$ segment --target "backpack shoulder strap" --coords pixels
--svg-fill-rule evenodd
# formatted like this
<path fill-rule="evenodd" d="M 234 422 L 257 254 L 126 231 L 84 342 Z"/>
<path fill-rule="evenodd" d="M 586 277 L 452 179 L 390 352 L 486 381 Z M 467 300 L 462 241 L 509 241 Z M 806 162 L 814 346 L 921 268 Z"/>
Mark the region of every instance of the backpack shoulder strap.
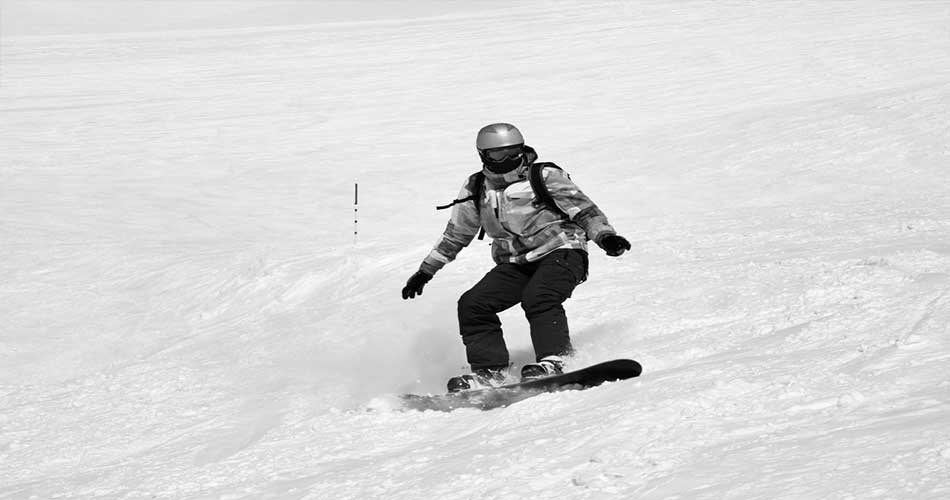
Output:
<path fill-rule="evenodd" d="M 485 176 L 484 172 L 480 170 L 471 177 L 474 184 L 472 187 L 473 194 L 472 196 L 476 211 L 480 215 L 480 203 L 485 183 Z M 482 226 L 477 237 L 478 240 L 483 240 L 485 236 L 485 231 L 484 226 Z"/>
<path fill-rule="evenodd" d="M 531 165 L 528 175 L 530 185 L 537 199 L 536 206 L 545 206 L 566 219 L 570 218 L 567 214 L 560 209 L 554 201 L 548 189 L 544 180 L 542 169 L 546 167 L 556 168 L 563 171 L 559 166 L 551 162 L 539 162 Z"/>
<path fill-rule="evenodd" d="M 484 172 L 479 171 L 469 176 L 469 190 L 473 193 L 469 196 L 464 198 L 454 200 L 450 203 L 445 205 L 437 206 L 436 209 L 441 210 L 450 208 L 455 205 L 471 201 L 474 203 L 476 213 L 480 213 L 480 202 L 484 188 L 485 180 Z M 481 227 L 478 235 L 478 239 L 483 241 L 485 234 L 485 228 Z"/>
<path fill-rule="evenodd" d="M 476 211 L 480 211 L 480 205 L 479 201 L 483 190 L 485 176 L 483 172 L 479 171 L 471 175 L 468 181 L 472 195 L 464 198 L 454 200 L 449 204 L 437 206 L 436 209 L 441 210 L 450 208 L 455 205 L 470 201 L 474 201 Z"/>

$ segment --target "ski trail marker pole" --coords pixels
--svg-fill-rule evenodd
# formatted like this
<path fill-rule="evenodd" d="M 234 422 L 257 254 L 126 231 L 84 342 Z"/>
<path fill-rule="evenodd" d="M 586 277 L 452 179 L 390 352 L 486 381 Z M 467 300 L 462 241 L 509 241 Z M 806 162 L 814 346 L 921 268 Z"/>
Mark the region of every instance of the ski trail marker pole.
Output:
<path fill-rule="evenodd" d="M 358 239 L 358 183 L 354 183 L 354 234 L 353 232 L 354 237 L 353 241 L 356 246 Z"/>

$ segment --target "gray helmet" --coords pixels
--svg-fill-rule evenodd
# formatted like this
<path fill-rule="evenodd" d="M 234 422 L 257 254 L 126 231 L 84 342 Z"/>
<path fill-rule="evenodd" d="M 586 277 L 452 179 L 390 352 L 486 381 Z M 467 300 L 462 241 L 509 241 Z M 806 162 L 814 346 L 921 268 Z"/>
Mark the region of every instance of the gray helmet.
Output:
<path fill-rule="evenodd" d="M 515 145 L 523 145 L 524 141 L 523 137 L 519 130 L 513 125 L 506 123 L 496 123 L 483 127 L 478 133 L 476 143 L 476 147 L 479 151 Z"/>

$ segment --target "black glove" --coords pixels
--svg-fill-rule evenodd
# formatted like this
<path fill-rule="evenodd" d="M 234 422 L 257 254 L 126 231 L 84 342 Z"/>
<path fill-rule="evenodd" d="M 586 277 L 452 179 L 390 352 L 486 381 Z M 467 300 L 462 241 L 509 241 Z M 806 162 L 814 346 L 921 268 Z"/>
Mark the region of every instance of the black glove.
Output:
<path fill-rule="evenodd" d="M 403 299 L 415 298 L 416 295 L 422 295 L 423 289 L 426 283 L 427 283 L 431 280 L 433 276 L 421 270 L 419 270 L 409 278 L 406 285 L 402 290 L 402 295 Z"/>
<path fill-rule="evenodd" d="M 623 237 L 616 234 L 607 234 L 597 239 L 596 243 L 609 254 L 607 255 L 616 257 L 622 255 L 627 250 L 631 250 L 631 243 Z"/>

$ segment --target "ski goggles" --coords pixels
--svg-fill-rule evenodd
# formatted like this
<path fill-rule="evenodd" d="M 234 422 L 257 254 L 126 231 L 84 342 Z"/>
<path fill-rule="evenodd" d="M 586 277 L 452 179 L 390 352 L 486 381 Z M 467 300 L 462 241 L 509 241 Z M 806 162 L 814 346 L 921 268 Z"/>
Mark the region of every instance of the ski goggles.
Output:
<path fill-rule="evenodd" d="M 524 146 L 521 144 L 515 145 L 481 150 L 481 153 L 484 159 L 494 162 L 501 162 L 516 158 L 524 152 Z"/>

